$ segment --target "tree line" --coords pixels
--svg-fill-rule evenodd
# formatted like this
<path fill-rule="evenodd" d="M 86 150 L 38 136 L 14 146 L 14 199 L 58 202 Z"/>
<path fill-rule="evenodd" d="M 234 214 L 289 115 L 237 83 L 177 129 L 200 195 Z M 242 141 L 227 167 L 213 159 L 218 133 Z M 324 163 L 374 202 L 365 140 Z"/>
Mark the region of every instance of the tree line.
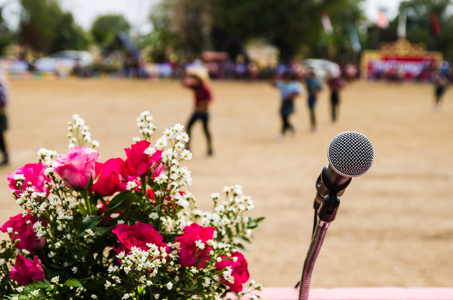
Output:
<path fill-rule="evenodd" d="M 363 49 L 377 49 L 382 42 L 396 41 L 399 17 L 403 12 L 406 16 L 406 37 L 410 42 L 426 44 L 429 50 L 441 51 L 446 58 L 453 58 L 453 41 L 448 34 L 453 28 L 453 17 L 451 13 L 451 0 L 405 0 L 400 3 L 397 17 L 389 21 L 389 27 L 381 28 L 366 18 L 362 7 L 365 0 L 261 0 L 257 1 L 229 0 L 162 0 L 153 7 L 149 13 L 149 18 L 154 30 L 145 35 L 130 36 L 131 24 L 121 15 L 104 15 L 97 18 L 88 31 L 83 30 L 75 21 L 71 12 L 63 11 L 58 0 L 20 0 L 21 9 L 19 28 L 13 32 L 7 25 L 0 13 L 0 54 L 4 55 L 8 46 L 15 44 L 35 54 L 45 55 L 61 50 L 85 50 L 94 44 L 106 52 L 124 47 L 115 38 L 119 31 L 129 35 L 138 49 L 146 49 L 147 59 L 153 61 L 167 61 L 171 55 L 188 60 L 199 57 L 204 50 L 227 52 L 233 61 L 239 56 L 248 57 L 244 46 L 253 39 L 262 39 L 279 50 L 279 59 L 284 62 L 299 58 L 314 57 L 326 58 L 339 62 L 358 60 Z M 323 26 L 322 19 L 330 21 L 331 27 Z"/>

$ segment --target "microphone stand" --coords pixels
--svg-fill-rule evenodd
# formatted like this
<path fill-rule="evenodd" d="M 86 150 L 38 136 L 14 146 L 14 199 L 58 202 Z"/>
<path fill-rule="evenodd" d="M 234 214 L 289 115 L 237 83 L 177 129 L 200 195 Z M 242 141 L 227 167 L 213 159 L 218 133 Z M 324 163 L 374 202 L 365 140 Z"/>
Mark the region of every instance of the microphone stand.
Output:
<path fill-rule="evenodd" d="M 303 269 L 299 293 L 299 300 L 308 300 L 311 278 L 314 267 L 315 262 L 319 253 L 321 249 L 322 244 L 326 235 L 331 222 L 335 219 L 336 213 L 340 203 L 340 199 L 335 195 L 327 195 L 324 200 L 320 207 L 318 214 L 320 220 L 318 222 L 314 230 L 310 247 L 309 247 Z"/>
<path fill-rule="evenodd" d="M 298 300 L 308 300 L 312 274 L 316 260 L 321 249 L 322 244 L 326 235 L 331 222 L 335 219 L 340 202 L 338 195 L 342 195 L 345 189 L 350 183 L 351 179 L 349 179 L 337 186 L 330 183 L 327 174 L 327 168 L 324 167 L 316 183 L 317 194 L 314 203 L 314 208 L 315 212 L 314 217 L 313 231 L 312 240 L 305 260 L 300 283 L 299 296 Z M 317 217 L 319 217 L 319 221 L 317 221 Z"/>

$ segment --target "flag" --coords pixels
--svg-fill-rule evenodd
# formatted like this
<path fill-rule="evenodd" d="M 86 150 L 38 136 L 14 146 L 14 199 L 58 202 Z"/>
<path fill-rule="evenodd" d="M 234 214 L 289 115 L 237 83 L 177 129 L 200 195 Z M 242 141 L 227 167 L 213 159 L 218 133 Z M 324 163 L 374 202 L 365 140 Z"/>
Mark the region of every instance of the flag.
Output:
<path fill-rule="evenodd" d="M 379 11 L 378 16 L 377 22 L 377 26 L 381 28 L 386 28 L 390 25 L 389 24 L 385 16 L 382 11 Z"/>
<path fill-rule="evenodd" d="M 439 35 L 440 33 L 440 28 L 437 16 L 433 14 L 432 13 L 430 17 L 430 21 L 431 31 L 432 35 Z"/>
<path fill-rule="evenodd" d="M 332 33 L 333 29 L 329 16 L 327 14 L 323 14 L 322 18 L 321 16 L 321 21 L 325 32 L 329 34 Z"/>
<path fill-rule="evenodd" d="M 357 31 L 355 27 L 351 27 L 350 26 L 349 31 L 351 42 L 352 47 L 354 51 L 355 52 L 359 52 L 361 49 L 361 45 L 359 39 L 359 37 Z"/>
<path fill-rule="evenodd" d="M 400 15 L 399 14 L 398 23 L 397 32 L 398 38 L 402 39 L 406 38 L 406 20 L 407 18 L 406 11 L 402 11 Z"/>

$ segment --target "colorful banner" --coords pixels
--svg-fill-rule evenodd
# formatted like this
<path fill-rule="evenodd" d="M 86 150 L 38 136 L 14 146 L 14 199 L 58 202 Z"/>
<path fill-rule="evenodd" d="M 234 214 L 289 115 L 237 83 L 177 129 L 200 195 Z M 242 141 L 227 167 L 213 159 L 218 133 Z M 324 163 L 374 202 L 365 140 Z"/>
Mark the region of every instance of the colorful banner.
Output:
<path fill-rule="evenodd" d="M 413 54 L 409 53 L 397 53 L 386 51 L 365 51 L 362 61 L 362 74 L 364 78 L 370 80 L 387 79 L 391 80 L 395 79 L 400 80 L 429 80 L 430 71 L 439 66 L 442 60 L 442 54 L 438 52 L 433 52 L 417 53 Z"/>

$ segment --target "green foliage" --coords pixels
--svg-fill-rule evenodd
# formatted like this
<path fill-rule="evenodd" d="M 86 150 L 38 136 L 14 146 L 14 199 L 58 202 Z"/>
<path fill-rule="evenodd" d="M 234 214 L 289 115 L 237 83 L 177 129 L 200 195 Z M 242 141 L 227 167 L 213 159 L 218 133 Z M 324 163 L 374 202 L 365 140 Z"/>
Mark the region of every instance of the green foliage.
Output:
<path fill-rule="evenodd" d="M 4 55 L 5 48 L 6 48 L 12 44 L 13 40 L 13 35 L 11 31 L 7 26 L 5 21 L 2 15 L 2 10 L 0 7 L 0 55 Z"/>
<path fill-rule="evenodd" d="M 363 12 L 358 8 L 362 0 L 288 0 L 282 1 L 264 0 L 260 1 L 218 0 L 209 1 L 203 0 L 192 1 L 186 0 L 169 0 L 162 1 L 159 7 L 151 16 L 156 32 L 162 35 L 162 40 L 176 36 L 179 44 L 173 40 L 170 44 L 175 48 L 184 49 L 183 54 L 199 54 L 203 50 L 227 51 L 233 60 L 240 54 L 245 55 L 244 46 L 249 40 L 260 38 L 276 46 L 280 52 L 280 59 L 284 61 L 303 56 L 314 56 L 320 53 L 321 47 L 325 47 L 327 43 L 334 44 L 334 47 L 350 49 L 350 40 L 347 33 L 350 26 L 356 26 L 363 17 Z M 321 24 L 321 17 L 325 12 L 332 16 L 332 23 L 340 38 L 332 40 L 324 35 Z"/>
<path fill-rule="evenodd" d="M 47 54 L 61 50 L 85 50 L 88 46 L 88 40 L 82 29 L 75 24 L 72 14 L 63 12 L 57 0 L 40 1 L 30 0 L 21 0 L 21 18 L 18 35 L 19 42 L 24 45 L 35 51 Z"/>
<path fill-rule="evenodd" d="M 70 49 L 73 50 L 84 50 L 88 49 L 89 43 L 89 36 L 85 33 L 81 27 L 77 26 L 71 13 L 64 13 L 58 24 L 58 25 L 55 29 L 55 37 L 52 44 L 52 48 L 51 52 Z"/>
<path fill-rule="evenodd" d="M 151 49 L 149 54 L 151 61 L 164 61 L 168 59 L 167 54 L 171 50 L 177 51 L 181 49 L 181 44 L 179 41 L 178 36 L 172 25 L 172 19 L 170 5 L 172 1 L 162 1 L 155 5 L 152 10 L 149 17 L 153 27 L 153 31 L 149 34 L 138 41 L 138 47 L 142 49 L 141 44 L 147 44 Z"/>
<path fill-rule="evenodd" d="M 130 31 L 131 27 L 129 23 L 124 16 L 120 15 L 112 14 L 107 15 L 103 15 L 98 17 L 93 23 L 90 31 L 95 43 L 103 47 L 110 47 L 116 50 L 122 48 L 122 45 L 116 41 L 116 36 L 119 32 L 123 32 L 127 34 Z"/>

